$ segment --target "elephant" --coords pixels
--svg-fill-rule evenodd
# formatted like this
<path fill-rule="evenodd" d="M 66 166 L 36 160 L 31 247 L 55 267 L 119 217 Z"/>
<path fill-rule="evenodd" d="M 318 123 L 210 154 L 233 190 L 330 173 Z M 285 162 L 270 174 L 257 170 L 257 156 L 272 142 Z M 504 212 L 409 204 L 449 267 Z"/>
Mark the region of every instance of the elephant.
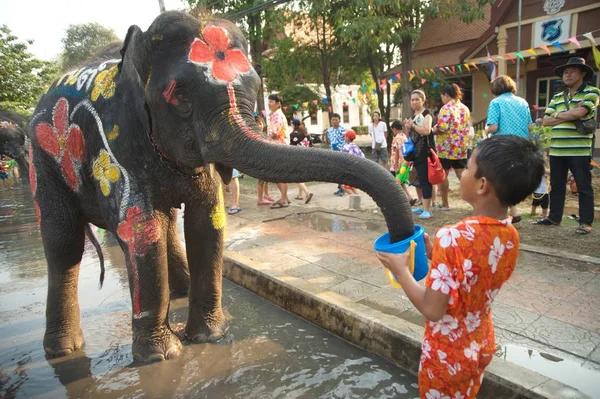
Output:
<path fill-rule="evenodd" d="M 125 254 L 132 307 L 132 350 L 135 361 L 147 362 L 169 359 L 181 354 L 182 342 L 215 342 L 227 334 L 227 322 L 221 306 L 223 245 L 226 220 L 221 184 L 230 182 L 233 168 L 251 176 L 273 182 L 319 181 L 348 184 L 363 190 L 373 197 L 383 212 L 393 242 L 410 236 L 415 231 L 408 201 L 393 177 L 376 163 L 344 153 L 279 145 L 263 137 L 253 117 L 260 79 L 247 57 L 247 40 L 233 23 L 212 17 L 198 20 L 182 12 L 169 11 L 159 15 L 145 32 L 135 25 L 130 27 L 119 53 L 113 52 L 57 79 L 39 101 L 31 122 L 32 162 L 29 175 L 48 268 L 48 284 L 44 349 L 49 356 L 69 355 L 84 345 L 80 322 L 77 282 L 86 232 L 91 224 L 112 232 Z M 184 330 L 174 333 L 168 322 L 169 299 L 172 292 L 189 296 L 189 315 Z M 185 250 L 177 236 L 176 217 L 183 203 Z"/>
<path fill-rule="evenodd" d="M 26 158 L 26 146 L 27 138 L 26 131 L 21 128 L 14 117 L 12 112 L 0 111 L 0 154 L 4 154 L 9 156 L 15 160 L 19 168 L 20 173 L 19 175 L 21 179 L 26 179 L 27 173 L 28 175 L 29 164 Z"/>

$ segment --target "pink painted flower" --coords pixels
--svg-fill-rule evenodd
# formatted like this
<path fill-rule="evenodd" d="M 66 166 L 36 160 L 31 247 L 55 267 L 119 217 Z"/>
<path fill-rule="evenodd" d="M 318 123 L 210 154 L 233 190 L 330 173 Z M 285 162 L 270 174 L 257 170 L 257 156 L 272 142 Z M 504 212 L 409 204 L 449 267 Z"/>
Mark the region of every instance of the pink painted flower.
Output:
<path fill-rule="evenodd" d="M 64 98 L 60 98 L 55 105 L 53 112 L 53 125 L 44 122 L 37 125 L 35 129 L 37 139 L 44 150 L 55 158 L 55 159 L 61 166 L 65 180 L 72 190 L 77 190 L 79 186 L 79 177 L 75 167 L 74 161 L 82 162 L 84 155 L 84 140 L 82 132 L 78 125 L 74 124 L 68 125 L 68 101 Z"/>
<path fill-rule="evenodd" d="M 158 241 L 160 237 L 160 228 L 158 220 L 154 219 L 152 215 L 144 214 L 140 208 L 134 206 L 128 209 L 126 216 L 126 220 L 120 223 L 117 229 L 118 236 L 130 246 L 130 250 L 137 256 L 144 256 L 148 250 L 149 245 Z"/>
<path fill-rule="evenodd" d="M 207 64 L 209 67 L 207 74 L 217 80 L 229 83 L 233 82 L 240 74 L 249 72 L 251 68 L 247 58 L 241 50 L 232 48 L 227 32 L 224 28 L 216 26 L 207 26 L 203 31 L 203 40 L 196 38 L 192 43 L 189 55 L 190 61 L 200 64 Z"/>

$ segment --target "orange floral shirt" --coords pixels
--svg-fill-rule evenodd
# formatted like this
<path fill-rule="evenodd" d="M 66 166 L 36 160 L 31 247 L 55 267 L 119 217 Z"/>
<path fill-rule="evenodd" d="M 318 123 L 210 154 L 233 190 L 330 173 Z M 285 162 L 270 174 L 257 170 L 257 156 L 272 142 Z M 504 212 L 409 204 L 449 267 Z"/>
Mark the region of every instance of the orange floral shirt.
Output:
<path fill-rule="evenodd" d="M 431 267 L 425 283 L 426 287 L 450 296 L 447 312 L 438 322 L 426 321 L 419 373 L 419 386 L 422 397 L 474 398 L 479 390 L 485 368 L 489 363 L 496 350 L 491 308 L 494 299 L 502 286 L 510 277 L 516 265 L 519 251 L 519 235 L 509 219 L 501 220 L 479 216 L 464 219 L 455 225 L 440 228 L 435 235 Z"/>

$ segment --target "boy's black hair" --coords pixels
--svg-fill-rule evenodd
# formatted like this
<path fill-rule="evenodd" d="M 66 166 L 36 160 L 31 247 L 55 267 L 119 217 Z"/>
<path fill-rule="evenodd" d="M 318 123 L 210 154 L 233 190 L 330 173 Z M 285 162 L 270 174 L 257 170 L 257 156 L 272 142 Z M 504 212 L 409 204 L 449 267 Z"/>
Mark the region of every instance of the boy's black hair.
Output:
<path fill-rule="evenodd" d="M 477 169 L 476 178 L 484 177 L 491 183 L 495 190 L 498 198 L 503 205 L 512 206 L 521 202 L 538 187 L 545 172 L 543 154 L 541 150 L 537 145 L 526 139 L 515 135 L 495 135 L 482 141 L 476 148 L 476 160 Z"/>
<path fill-rule="evenodd" d="M 282 98 L 279 94 L 275 93 L 268 95 L 268 100 L 273 100 L 280 104 L 282 104 L 283 101 Z"/>
<path fill-rule="evenodd" d="M 341 119 L 340 115 L 338 113 L 334 113 L 331 115 L 331 119 L 336 118 Z"/>
<path fill-rule="evenodd" d="M 392 129 L 396 129 L 401 130 L 403 129 L 403 123 L 398 120 L 394 120 L 396 121 L 392 122 L 391 127 Z"/>

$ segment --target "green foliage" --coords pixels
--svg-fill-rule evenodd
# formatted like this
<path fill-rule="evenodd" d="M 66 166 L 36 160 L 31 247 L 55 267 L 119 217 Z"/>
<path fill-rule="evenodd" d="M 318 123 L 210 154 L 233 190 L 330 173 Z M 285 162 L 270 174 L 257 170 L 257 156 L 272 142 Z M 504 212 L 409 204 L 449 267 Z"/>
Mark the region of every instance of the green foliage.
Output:
<path fill-rule="evenodd" d="M 368 135 L 368 126 L 354 126 L 350 128 L 355 131 L 357 135 Z"/>
<path fill-rule="evenodd" d="M 283 105 L 288 108 L 283 111 L 288 119 L 292 118 L 293 113 L 306 110 L 310 113 L 317 112 L 321 106 L 321 108 L 325 106 L 321 99 L 319 97 L 317 93 L 307 86 L 288 86 L 278 93 L 283 97 Z M 316 105 L 312 102 L 315 100 L 319 100 Z M 304 106 L 303 104 L 308 102 L 308 107 Z"/>
<path fill-rule="evenodd" d="M 529 134 L 529 139 L 538 145 L 545 150 L 550 148 L 550 140 L 551 136 L 550 135 L 552 128 L 547 126 L 545 127 L 539 126 L 535 126 Z"/>
<path fill-rule="evenodd" d="M 56 63 L 37 60 L 27 49 L 34 41 L 19 42 L 17 37 L 11 34 L 11 30 L 5 25 L 1 25 L 0 31 L 0 109 L 13 111 L 30 116 L 37 101 L 46 88 L 59 73 Z"/>
<path fill-rule="evenodd" d="M 62 62 L 62 68 L 64 72 L 69 71 L 81 64 L 109 43 L 120 40 L 113 30 L 104 27 L 97 23 L 88 23 L 84 24 L 71 25 L 67 28 L 66 35 L 62 40 L 63 46 L 63 52 L 61 56 Z"/>

